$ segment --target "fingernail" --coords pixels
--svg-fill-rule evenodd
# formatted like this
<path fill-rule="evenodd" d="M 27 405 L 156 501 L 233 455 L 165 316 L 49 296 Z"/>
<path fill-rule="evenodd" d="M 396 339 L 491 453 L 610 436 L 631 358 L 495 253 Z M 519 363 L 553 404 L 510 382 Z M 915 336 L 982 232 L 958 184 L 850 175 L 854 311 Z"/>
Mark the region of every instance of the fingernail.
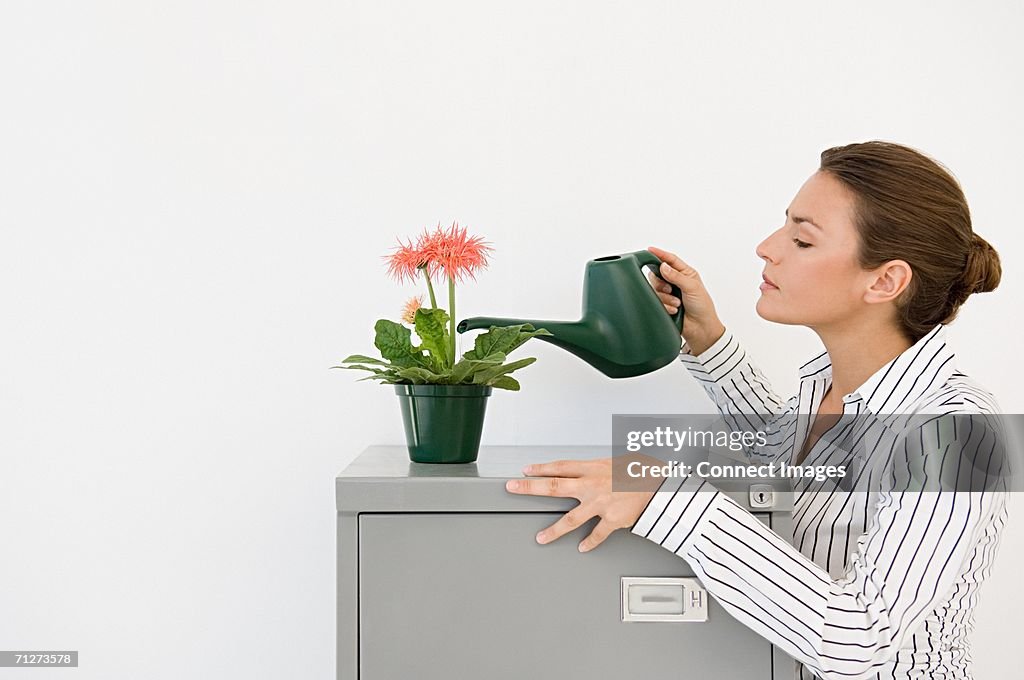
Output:
<path fill-rule="evenodd" d="M 662 269 L 666 271 L 669 270 L 669 266 L 668 263 L 662 263 L 661 266 Z"/>
<path fill-rule="evenodd" d="M 514 480 L 511 480 L 507 482 L 506 487 L 507 490 L 516 490 L 518 487 L 518 481 Z"/>
<path fill-rule="evenodd" d="M 541 532 L 536 535 L 536 541 L 542 545 L 545 541 L 544 533 L 542 532 Z"/>
<path fill-rule="evenodd" d="M 587 551 L 590 549 L 584 544 L 580 544 L 578 547 L 578 551 L 582 553 Z"/>
<path fill-rule="evenodd" d="M 523 474 L 527 474 L 527 475 L 531 474 L 532 470 L 532 465 L 528 465 L 523 468 Z"/>

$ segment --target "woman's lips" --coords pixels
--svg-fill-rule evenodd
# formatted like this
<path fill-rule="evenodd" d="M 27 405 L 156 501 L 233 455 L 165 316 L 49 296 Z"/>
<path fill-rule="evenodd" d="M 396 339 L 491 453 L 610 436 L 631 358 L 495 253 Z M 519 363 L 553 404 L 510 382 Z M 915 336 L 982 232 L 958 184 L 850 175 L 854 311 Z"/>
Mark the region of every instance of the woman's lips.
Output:
<path fill-rule="evenodd" d="M 760 290 L 763 291 L 774 290 L 778 290 L 778 287 L 772 283 L 768 278 L 762 275 L 763 282 L 760 286 Z"/>

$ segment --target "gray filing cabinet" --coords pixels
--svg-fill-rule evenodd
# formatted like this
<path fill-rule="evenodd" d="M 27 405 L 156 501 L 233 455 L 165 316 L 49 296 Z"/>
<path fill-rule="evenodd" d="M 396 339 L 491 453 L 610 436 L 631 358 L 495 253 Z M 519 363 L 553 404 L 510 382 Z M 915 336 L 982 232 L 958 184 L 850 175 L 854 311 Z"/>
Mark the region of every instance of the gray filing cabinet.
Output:
<path fill-rule="evenodd" d="M 612 449 L 592 446 L 484 446 L 474 465 L 430 465 L 411 462 L 403 446 L 373 446 L 365 450 L 336 479 L 337 525 L 337 675 L 339 680 L 530 679 L 619 678 L 698 678 L 762 680 L 795 678 L 795 661 L 728 615 L 703 589 L 684 560 L 651 542 L 620 529 L 593 551 L 581 554 L 576 549 L 597 519 L 548 545 L 538 545 L 533 536 L 578 503 L 575 499 L 515 495 L 504 490 L 506 480 L 520 477 L 523 465 L 565 458 L 584 459 L 609 456 Z M 778 493 L 776 507 L 756 515 L 785 537 L 791 536 L 789 497 Z M 722 489 L 749 509 L 749 488 Z"/>

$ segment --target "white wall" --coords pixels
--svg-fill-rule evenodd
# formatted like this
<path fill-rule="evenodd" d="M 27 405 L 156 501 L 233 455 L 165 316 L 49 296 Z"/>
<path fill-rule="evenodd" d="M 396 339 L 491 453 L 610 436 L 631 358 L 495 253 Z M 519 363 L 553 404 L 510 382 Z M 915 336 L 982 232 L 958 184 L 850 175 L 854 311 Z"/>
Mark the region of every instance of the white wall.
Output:
<path fill-rule="evenodd" d="M 754 312 L 761 263 L 753 254 L 827 146 L 877 137 L 920 147 L 953 168 L 969 196 L 977 230 L 1000 250 L 1006 274 L 998 291 L 972 299 L 950 331 L 963 369 L 994 391 L 1007 412 L 1024 412 L 1015 324 L 1022 294 L 1019 188 L 1022 184 L 1021 4 L 803 3 L 409 2 L 7 2 L 0 6 L 0 538 L 0 649 L 80 649 L 78 678 L 331 677 L 334 665 L 334 477 L 365 445 L 403 442 L 396 398 L 386 389 L 327 368 L 351 352 L 371 352 L 373 320 L 392 315 L 414 291 L 387 280 L 379 256 L 423 227 L 458 220 L 496 245 L 492 267 L 459 293 L 460 314 L 576 318 L 585 261 L 656 244 L 681 254 L 701 270 L 725 320 L 741 336 L 782 394 L 794 392 L 797 365 L 820 350 L 813 332 L 765 323 Z M 677 412 L 707 403 L 679 364 L 634 380 L 613 381 L 550 345 L 526 346 L 540 361 L 519 373 L 525 389 L 491 398 L 484 444 L 578 444 L 607 442 L 612 412 Z M 1015 515 L 979 609 L 975 656 L 978 677 L 1005 677 L 1018 672 L 1016 619 L 1024 599 L 1013 568 L 1024 556 L 1024 529 Z"/>

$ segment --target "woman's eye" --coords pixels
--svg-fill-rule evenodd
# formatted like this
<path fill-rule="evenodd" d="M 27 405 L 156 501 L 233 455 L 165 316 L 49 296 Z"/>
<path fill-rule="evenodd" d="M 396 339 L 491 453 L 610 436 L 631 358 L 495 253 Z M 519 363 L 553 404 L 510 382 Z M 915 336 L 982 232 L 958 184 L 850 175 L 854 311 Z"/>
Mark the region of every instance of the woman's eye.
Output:
<path fill-rule="evenodd" d="M 802 241 L 794 238 L 793 241 L 797 246 L 799 248 L 806 248 L 811 247 L 811 244 Z"/>

